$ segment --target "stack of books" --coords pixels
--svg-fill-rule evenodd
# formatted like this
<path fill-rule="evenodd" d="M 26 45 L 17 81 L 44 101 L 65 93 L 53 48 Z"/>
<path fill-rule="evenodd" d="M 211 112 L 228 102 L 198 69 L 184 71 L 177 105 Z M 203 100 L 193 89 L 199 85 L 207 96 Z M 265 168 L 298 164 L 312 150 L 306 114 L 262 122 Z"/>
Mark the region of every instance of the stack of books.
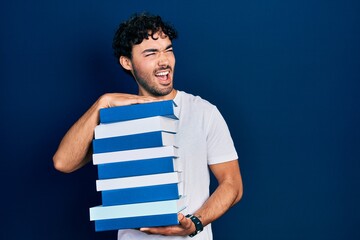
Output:
<path fill-rule="evenodd" d="M 102 205 L 90 208 L 90 220 L 95 222 L 95 230 L 100 231 L 147 227 L 165 226 L 178 224 L 177 214 L 185 208 L 185 199 L 183 192 L 182 173 L 178 170 L 179 161 L 175 139 L 178 123 L 176 107 L 173 101 L 161 101 L 148 103 L 102 109 L 100 111 L 100 123 L 95 129 L 95 136 L 93 142 L 93 164 L 97 165 L 98 171 L 98 179 L 96 183 L 97 191 L 101 191 Z"/>

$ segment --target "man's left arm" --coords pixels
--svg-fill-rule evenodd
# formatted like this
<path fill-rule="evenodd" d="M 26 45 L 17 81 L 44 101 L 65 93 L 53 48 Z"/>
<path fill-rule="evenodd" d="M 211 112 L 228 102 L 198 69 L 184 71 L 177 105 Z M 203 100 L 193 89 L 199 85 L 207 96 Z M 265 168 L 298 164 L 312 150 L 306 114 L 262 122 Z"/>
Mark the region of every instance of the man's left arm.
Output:
<path fill-rule="evenodd" d="M 240 172 L 239 165 L 237 160 L 227 162 L 210 165 L 210 168 L 216 178 L 218 182 L 218 186 L 214 192 L 204 204 L 201 208 L 196 211 L 193 215 L 199 218 L 204 226 L 205 226 L 214 221 L 224 214 L 227 210 L 240 201 L 243 193 L 243 189 L 242 180 Z"/>
<path fill-rule="evenodd" d="M 243 189 L 242 180 L 239 167 L 238 160 L 235 160 L 227 162 L 210 165 L 210 168 L 218 182 L 218 187 L 203 205 L 201 208 L 192 214 L 197 217 L 202 223 L 205 226 L 211 223 L 223 215 L 227 210 L 240 201 L 243 193 Z M 194 233 L 196 229 L 194 224 L 190 219 L 185 217 L 183 214 L 178 214 L 180 225 L 176 226 L 149 228 L 143 228 L 140 230 L 152 234 L 173 235 L 180 235 L 184 236 Z"/>

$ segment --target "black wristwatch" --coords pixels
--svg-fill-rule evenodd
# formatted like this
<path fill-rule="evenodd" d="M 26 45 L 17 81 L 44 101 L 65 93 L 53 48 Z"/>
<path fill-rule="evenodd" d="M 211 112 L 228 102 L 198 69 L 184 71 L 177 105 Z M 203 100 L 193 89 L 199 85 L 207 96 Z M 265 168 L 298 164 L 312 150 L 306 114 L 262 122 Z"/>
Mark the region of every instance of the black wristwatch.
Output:
<path fill-rule="evenodd" d="M 194 215 L 189 214 L 185 216 L 187 217 L 185 218 L 188 218 L 194 223 L 196 228 L 195 232 L 194 232 L 188 236 L 193 237 L 199 233 L 203 230 L 203 225 L 201 221 L 200 221 L 198 217 L 194 216 Z"/>

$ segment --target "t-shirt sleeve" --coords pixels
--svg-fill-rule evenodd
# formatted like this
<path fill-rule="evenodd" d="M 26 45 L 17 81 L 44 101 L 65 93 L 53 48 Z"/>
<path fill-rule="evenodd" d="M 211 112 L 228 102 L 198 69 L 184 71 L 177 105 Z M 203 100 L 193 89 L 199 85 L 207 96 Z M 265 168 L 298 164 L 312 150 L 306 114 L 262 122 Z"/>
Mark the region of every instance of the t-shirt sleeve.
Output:
<path fill-rule="evenodd" d="M 218 109 L 214 107 L 211 115 L 209 120 L 209 124 L 207 128 L 207 149 L 208 155 L 207 157 L 209 165 L 214 164 L 221 163 L 238 159 L 238 156 L 232 139 L 227 125 L 224 119 Z"/>

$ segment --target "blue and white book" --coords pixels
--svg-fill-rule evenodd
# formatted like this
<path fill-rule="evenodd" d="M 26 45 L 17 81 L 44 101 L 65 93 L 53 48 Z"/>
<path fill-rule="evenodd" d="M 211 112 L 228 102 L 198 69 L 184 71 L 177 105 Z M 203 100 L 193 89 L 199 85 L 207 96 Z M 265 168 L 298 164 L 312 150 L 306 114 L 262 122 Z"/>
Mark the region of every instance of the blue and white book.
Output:
<path fill-rule="evenodd" d="M 142 175 L 156 174 L 170 172 L 179 171 L 178 164 L 179 158 L 169 157 L 164 157 L 162 158 L 149 159 L 143 160 L 129 161 L 112 163 L 102 164 L 97 165 L 98 171 L 98 179 L 108 179 L 113 178 L 128 177 Z"/>
<path fill-rule="evenodd" d="M 166 173 L 147 175 L 129 177 L 119 178 L 96 180 L 96 187 L 97 191 L 102 191 L 119 189 L 150 186 L 165 184 L 178 183 L 182 181 L 182 172 L 169 172 L 171 173 Z"/>
<path fill-rule="evenodd" d="M 181 197 L 181 198 L 173 200 L 142 203 L 129 204 L 109 206 L 102 206 L 102 205 L 90 208 L 90 221 L 99 220 L 135 217 L 156 215 L 177 213 L 181 211 L 186 207 L 185 196 Z"/>
<path fill-rule="evenodd" d="M 107 108 L 100 109 L 100 123 L 107 123 L 123 121 L 144 118 L 156 116 L 163 116 L 177 119 L 178 115 L 175 103 L 171 100 L 164 101 L 159 101 L 147 103 L 138 104 L 123 106 L 119 106 Z"/>
<path fill-rule="evenodd" d="M 99 139 L 93 139 L 93 151 L 96 155 L 96 153 L 100 153 L 120 151 L 136 149 L 148 148 L 164 146 L 175 146 L 175 134 L 161 131 L 153 132 L 123 136 L 107 138 Z"/>
<path fill-rule="evenodd" d="M 144 227 L 155 227 L 164 226 L 177 225 L 179 224 L 178 219 L 178 213 L 172 213 L 170 214 L 162 214 L 158 215 L 144 216 L 124 218 L 120 218 L 100 220 L 95 220 L 95 231 L 99 232 L 102 231 L 106 231 L 124 229 L 132 229 Z"/>
<path fill-rule="evenodd" d="M 161 116 L 155 116 L 153 117 L 145 118 L 126 121 L 117 122 L 105 124 L 99 124 L 95 129 L 95 139 L 107 138 L 111 137 L 122 136 L 137 134 L 150 132 L 161 131 L 167 132 L 176 133 L 178 126 L 178 119 L 169 118 Z"/>
<path fill-rule="evenodd" d="M 178 199 L 179 197 L 183 195 L 183 188 L 182 183 L 174 183 L 170 184 L 165 184 L 150 186 L 121 189 L 103 191 L 101 192 L 102 196 L 102 202 L 103 206 L 107 206 L 128 204 L 150 202 L 161 201 Z"/>
<path fill-rule="evenodd" d="M 171 146 L 163 146 L 159 147 L 139 149 L 120 151 L 93 154 L 93 165 L 104 164 L 121 162 L 132 161 L 143 160 L 150 159 L 168 157 L 178 157 L 178 148 Z"/>

